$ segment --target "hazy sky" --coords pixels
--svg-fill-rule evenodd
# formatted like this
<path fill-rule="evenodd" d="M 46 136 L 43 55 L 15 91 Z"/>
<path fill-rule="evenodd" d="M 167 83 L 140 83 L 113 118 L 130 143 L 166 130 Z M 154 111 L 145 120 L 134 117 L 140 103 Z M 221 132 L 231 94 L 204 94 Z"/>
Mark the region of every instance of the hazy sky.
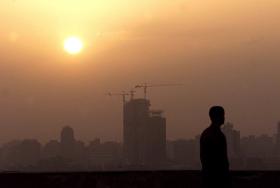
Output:
<path fill-rule="evenodd" d="M 70 125 L 75 129 L 76 137 L 86 141 L 99 137 L 105 140 L 121 140 L 122 132 L 122 122 L 121 118 L 122 106 L 121 99 L 117 97 L 111 98 L 104 94 L 109 91 L 118 92 L 131 89 L 136 84 L 146 82 L 153 84 L 176 83 L 183 83 L 185 87 L 163 87 L 150 89 L 148 94 L 154 109 L 163 109 L 167 118 L 168 138 L 190 138 L 200 133 L 209 123 L 207 115 L 210 105 L 219 104 L 225 106 L 227 119 L 232 122 L 242 135 L 255 134 L 273 134 L 276 130 L 276 125 L 280 118 L 280 23 L 279 0 L 146 0 L 139 1 L 131 0 L 1 0 L 0 6 L 0 143 L 12 139 L 37 138 L 41 141 L 58 138 L 59 132 L 64 125 Z M 80 37 L 84 42 L 84 50 L 76 56 L 69 55 L 63 49 L 63 40 L 72 35 Z M 138 90 L 137 98 L 143 96 L 143 90 Z"/>

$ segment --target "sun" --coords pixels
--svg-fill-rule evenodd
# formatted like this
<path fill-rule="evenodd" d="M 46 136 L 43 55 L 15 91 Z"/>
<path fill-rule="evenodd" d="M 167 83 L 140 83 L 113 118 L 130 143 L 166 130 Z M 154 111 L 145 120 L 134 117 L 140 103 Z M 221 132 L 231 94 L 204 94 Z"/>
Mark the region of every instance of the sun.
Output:
<path fill-rule="evenodd" d="M 68 53 L 74 55 L 75 55 L 81 52 L 83 48 L 84 45 L 83 44 L 82 40 L 80 38 L 73 36 L 72 37 L 68 37 L 64 42 L 64 50 Z"/>

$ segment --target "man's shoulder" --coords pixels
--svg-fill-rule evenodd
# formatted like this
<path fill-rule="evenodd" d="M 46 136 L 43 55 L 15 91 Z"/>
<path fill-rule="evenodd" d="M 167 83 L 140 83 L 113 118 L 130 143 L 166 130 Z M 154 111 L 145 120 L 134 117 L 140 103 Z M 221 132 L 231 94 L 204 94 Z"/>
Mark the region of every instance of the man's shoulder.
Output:
<path fill-rule="evenodd" d="M 205 128 L 201 134 L 202 137 L 203 135 L 207 134 L 209 127 L 206 128 L 206 130 Z"/>
<path fill-rule="evenodd" d="M 224 135 L 221 130 L 214 128 L 210 126 L 208 127 L 202 132 L 201 136 L 201 140 L 208 139 L 216 139 L 222 136 L 223 137 Z"/>
<path fill-rule="evenodd" d="M 201 135 L 203 136 L 204 134 L 204 136 L 212 133 L 213 131 L 211 126 L 208 127 L 203 131 Z"/>
<path fill-rule="evenodd" d="M 210 127 L 207 127 L 202 133 L 200 138 L 203 139 L 204 139 L 210 135 L 211 135 L 211 131 Z"/>

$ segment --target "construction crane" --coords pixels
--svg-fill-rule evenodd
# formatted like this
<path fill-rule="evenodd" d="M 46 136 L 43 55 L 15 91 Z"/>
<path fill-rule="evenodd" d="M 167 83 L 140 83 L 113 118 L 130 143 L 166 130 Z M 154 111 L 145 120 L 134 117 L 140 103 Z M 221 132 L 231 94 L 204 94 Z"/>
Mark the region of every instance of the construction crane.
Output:
<path fill-rule="evenodd" d="M 129 91 L 131 99 L 132 101 L 134 98 L 134 94 L 135 96 L 136 91 L 132 89 L 132 90 Z"/>
<path fill-rule="evenodd" d="M 146 100 L 147 96 L 147 89 L 150 87 L 158 87 L 173 86 L 181 86 L 184 84 L 152 84 L 150 85 L 146 83 L 142 83 L 144 84 L 139 84 L 134 87 L 137 88 L 143 88 L 144 90 L 144 97 Z"/>
<path fill-rule="evenodd" d="M 128 92 L 130 93 L 123 91 L 120 93 L 110 93 L 112 92 L 107 93 L 107 95 L 112 96 L 122 96 L 123 102 L 124 105 L 126 101 L 126 96 L 130 96 L 132 101 L 134 97 L 134 96 L 136 92 L 137 91 L 132 90 L 130 91 Z"/>
<path fill-rule="evenodd" d="M 131 94 L 129 93 L 128 93 L 124 91 L 121 93 L 112 93 L 110 92 L 106 94 L 109 96 L 122 96 L 123 102 L 124 105 L 126 101 L 126 96 L 129 96 Z"/>

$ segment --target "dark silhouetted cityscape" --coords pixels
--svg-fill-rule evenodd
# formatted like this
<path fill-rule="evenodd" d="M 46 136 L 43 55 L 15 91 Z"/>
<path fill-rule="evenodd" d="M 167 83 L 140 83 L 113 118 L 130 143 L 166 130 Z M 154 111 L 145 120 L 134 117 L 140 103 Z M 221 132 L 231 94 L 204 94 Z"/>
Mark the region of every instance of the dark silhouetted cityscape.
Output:
<path fill-rule="evenodd" d="M 199 135 L 191 139 L 186 139 L 168 140 L 166 137 L 166 126 L 172 126 L 167 124 L 162 110 L 150 110 L 150 100 L 144 98 L 136 99 L 132 98 L 128 101 L 124 101 L 123 108 L 123 143 L 112 141 L 103 142 L 97 138 L 88 143 L 76 139 L 74 131 L 70 126 L 62 127 L 59 140 L 51 140 L 43 146 L 37 139 L 16 140 L 3 144 L 0 151 L 0 166 L 2 171 L 32 171 L 36 172 L 43 171 L 111 171 L 134 170 L 197 170 L 201 169 L 199 157 Z M 230 168 L 233 170 L 280 170 L 280 122 L 277 127 L 277 130 L 273 136 L 266 135 L 241 137 L 240 131 L 234 129 L 234 124 L 227 122 L 222 129 L 227 139 Z"/>

